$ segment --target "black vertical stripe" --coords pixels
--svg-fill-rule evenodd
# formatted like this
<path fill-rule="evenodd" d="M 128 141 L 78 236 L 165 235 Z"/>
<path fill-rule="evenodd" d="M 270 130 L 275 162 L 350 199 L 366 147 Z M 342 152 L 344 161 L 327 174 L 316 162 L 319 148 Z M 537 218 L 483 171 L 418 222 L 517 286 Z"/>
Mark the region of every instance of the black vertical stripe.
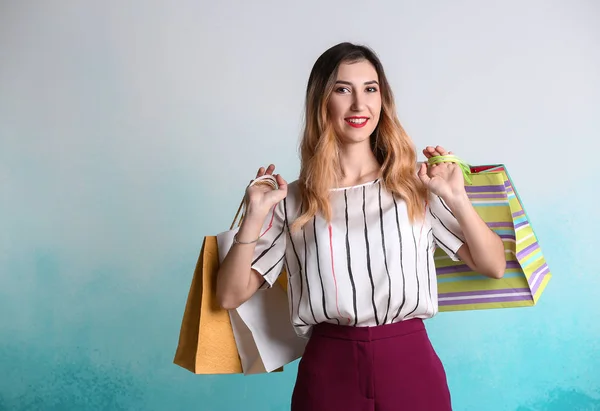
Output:
<path fill-rule="evenodd" d="M 289 265 L 286 257 L 284 263 L 286 267 L 286 268 L 288 279 L 288 286 L 290 299 L 289 304 L 293 326 L 299 325 L 293 322 L 295 318 L 294 311 L 294 297 L 293 286 L 289 272 Z M 306 325 L 306 322 L 304 322 L 304 325 Z M 298 317 L 300 317 L 299 314 Z"/>
<path fill-rule="evenodd" d="M 462 242 L 463 240 L 459 237 L 451 230 L 447 227 L 439 217 L 432 212 L 431 208 L 429 208 L 429 211 L 435 220 L 439 221 L 440 224 L 451 234 L 457 239 Z"/>
<path fill-rule="evenodd" d="M 278 240 L 281 236 L 283 234 L 284 228 L 283 226 L 282 229 L 280 233 L 274 238 L 271 244 L 267 249 L 263 250 L 261 254 L 252 261 L 251 265 L 254 265 L 272 249 L 273 249 Z"/>
<path fill-rule="evenodd" d="M 402 278 L 402 285 L 403 289 L 402 294 L 402 302 L 395 315 L 391 322 L 393 322 L 396 320 L 405 304 L 406 300 L 406 285 L 404 269 L 403 262 L 402 241 L 402 237 L 399 219 L 398 209 L 396 200 L 394 196 L 393 197 L 396 220 L 400 250 L 400 263 Z"/>
<path fill-rule="evenodd" d="M 384 263 L 388 280 L 388 288 L 389 288 L 387 305 L 386 312 L 383 322 L 383 324 L 386 324 L 389 313 L 392 292 L 391 279 L 388 267 L 387 258 L 387 251 L 386 247 L 384 230 L 383 219 L 383 214 L 381 198 L 381 184 L 378 188 L 379 212 L 380 222 L 380 226 L 382 241 L 382 250 L 384 259 Z"/>
<path fill-rule="evenodd" d="M 302 300 L 303 289 L 302 274 L 302 267 L 300 259 L 297 252 L 291 235 L 291 231 L 289 228 L 288 216 L 287 211 L 287 202 L 285 197 L 284 200 L 284 208 L 285 222 L 287 229 L 289 240 L 298 263 L 300 279 L 300 295 L 298 305 L 298 317 L 305 325 L 309 324 L 301 317 L 300 312 L 300 308 Z M 290 274 L 289 281 L 290 285 L 292 283 L 292 279 Z M 293 299 L 292 304 L 293 306 Z M 288 267 L 289 270 L 289 264 Z"/>
<path fill-rule="evenodd" d="M 378 317 L 376 305 L 375 300 L 375 288 L 372 271 L 370 257 L 370 246 L 368 238 L 368 231 L 366 215 L 366 208 L 365 185 L 362 189 L 363 197 L 363 202 L 362 207 L 364 223 L 364 229 L 365 241 L 367 264 L 367 268 L 372 289 L 372 304 L 376 321 L 376 325 L 381 325 Z"/>
<path fill-rule="evenodd" d="M 445 244 L 434 234 L 433 235 L 433 236 L 436 241 L 440 246 L 444 248 L 444 249 L 449 255 L 454 254 L 456 253 Z"/>
<path fill-rule="evenodd" d="M 322 294 L 322 302 L 323 310 L 325 317 L 329 320 L 331 320 L 327 312 L 325 293 L 323 279 L 320 266 L 319 251 L 319 247 L 317 238 L 316 221 L 316 217 L 313 220 L 313 226 L 314 238 L 316 257 L 317 269 L 320 281 L 321 288 Z M 336 318 L 339 325 L 340 320 Z"/>
<path fill-rule="evenodd" d="M 430 303 L 431 301 L 432 309 L 432 315 L 433 313 L 433 302 L 432 297 L 431 282 L 430 259 L 430 254 L 429 256 L 431 242 L 429 239 L 429 235 L 432 234 L 432 229 L 428 232 L 427 237 L 427 247 L 426 251 L 427 265 L 427 277 L 428 281 L 429 299 Z"/>
<path fill-rule="evenodd" d="M 349 239 L 349 228 L 348 205 L 347 192 L 348 191 L 344 190 L 345 206 L 345 213 L 346 235 L 345 237 L 346 245 L 347 265 L 348 269 L 349 277 L 351 284 L 353 296 L 354 324 L 355 327 L 358 323 L 357 302 L 357 294 L 352 271 L 351 257 Z"/>
<path fill-rule="evenodd" d="M 284 259 L 285 255 L 284 253 L 280 259 L 267 270 L 263 273 L 265 274 L 260 274 L 264 277 L 265 277 Z"/>
<path fill-rule="evenodd" d="M 420 285 L 419 278 L 418 251 L 416 239 L 414 232 L 414 226 L 412 230 L 412 231 L 415 249 L 415 261 L 417 286 L 417 302 L 415 308 L 404 317 L 405 318 L 406 318 L 416 311 L 419 306 L 420 300 Z"/>
<path fill-rule="evenodd" d="M 308 253 L 306 237 L 306 230 L 303 229 L 304 252 L 304 276 L 306 281 L 307 291 L 307 295 L 309 306 L 314 322 L 314 324 L 318 324 L 314 311 L 312 303 L 310 288 L 310 284 L 308 276 L 308 256 L 307 258 Z M 302 281 L 302 277 L 300 280 Z"/>
<path fill-rule="evenodd" d="M 455 218 L 454 214 L 453 213 L 450 209 L 441 198 L 442 197 L 437 196 L 438 199 L 444 208 Z"/>

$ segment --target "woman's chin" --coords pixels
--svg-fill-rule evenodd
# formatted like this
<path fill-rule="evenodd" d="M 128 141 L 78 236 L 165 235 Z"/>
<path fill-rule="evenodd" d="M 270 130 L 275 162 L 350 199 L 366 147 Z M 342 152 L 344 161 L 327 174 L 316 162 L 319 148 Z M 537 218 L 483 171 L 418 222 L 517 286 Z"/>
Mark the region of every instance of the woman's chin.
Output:
<path fill-rule="evenodd" d="M 370 146 L 370 134 L 364 133 L 359 133 L 353 132 L 355 133 L 346 133 L 342 134 L 339 140 L 343 144 L 353 145 L 356 144 L 366 144 Z"/>

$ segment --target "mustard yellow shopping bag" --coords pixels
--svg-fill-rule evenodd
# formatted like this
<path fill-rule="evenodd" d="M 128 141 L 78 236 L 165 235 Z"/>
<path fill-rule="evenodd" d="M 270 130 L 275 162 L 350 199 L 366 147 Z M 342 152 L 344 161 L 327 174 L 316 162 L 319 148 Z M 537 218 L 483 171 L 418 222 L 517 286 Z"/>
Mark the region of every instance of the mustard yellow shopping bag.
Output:
<path fill-rule="evenodd" d="M 196 374 L 234 374 L 243 373 L 243 369 L 231 322 L 230 312 L 220 307 L 216 297 L 216 285 L 219 266 L 219 253 L 217 236 L 205 236 L 194 272 L 183 316 L 178 343 L 174 359 L 174 363 Z M 239 226 L 243 219 L 242 202 L 230 227 Z M 280 283 L 285 291 L 287 284 L 287 276 L 285 272 L 280 277 Z M 284 370 L 282 366 L 271 372 L 280 372 Z"/>
<path fill-rule="evenodd" d="M 187 300 L 180 330 L 179 340 L 175 356 L 174 363 L 196 374 L 229 374 L 242 373 L 242 368 L 235 341 L 228 311 L 221 308 L 216 300 L 216 276 L 219 266 L 217 240 L 215 236 L 206 236 L 204 240 L 194 273 Z"/>

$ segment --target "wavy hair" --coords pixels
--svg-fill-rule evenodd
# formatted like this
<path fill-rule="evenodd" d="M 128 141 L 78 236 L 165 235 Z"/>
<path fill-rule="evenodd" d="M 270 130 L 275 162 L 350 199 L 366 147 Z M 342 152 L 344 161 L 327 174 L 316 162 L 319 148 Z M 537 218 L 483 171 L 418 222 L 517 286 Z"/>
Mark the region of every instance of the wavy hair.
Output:
<path fill-rule="evenodd" d="M 387 190 L 405 201 L 411 222 L 423 218 L 427 190 L 418 177 L 416 170 L 416 153 L 414 144 L 403 128 L 398 118 L 393 94 L 380 61 L 376 54 L 368 47 L 345 42 L 334 46 L 323 53 L 316 61 L 310 74 L 306 91 L 304 131 L 300 145 L 301 168 L 298 182 L 302 201 L 302 212 L 292 225 L 293 230 L 300 228 L 320 212 L 327 221 L 331 221 L 331 209 L 329 201 L 329 190 L 337 185 L 342 176 L 339 158 L 339 142 L 329 118 L 328 104 L 336 82 L 338 69 L 342 63 L 353 63 L 366 60 L 372 64 L 377 72 L 382 101 L 382 107 L 379 121 L 370 138 L 372 150 L 381 167 L 382 182 Z"/>

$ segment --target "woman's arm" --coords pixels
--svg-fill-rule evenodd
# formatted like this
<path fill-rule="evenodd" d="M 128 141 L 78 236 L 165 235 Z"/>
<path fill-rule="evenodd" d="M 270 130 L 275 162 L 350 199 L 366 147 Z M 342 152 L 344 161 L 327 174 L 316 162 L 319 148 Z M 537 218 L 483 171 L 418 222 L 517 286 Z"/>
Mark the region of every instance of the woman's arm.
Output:
<path fill-rule="evenodd" d="M 238 242 L 233 244 L 220 266 L 217 277 L 217 288 L 216 293 L 219 304 L 226 309 L 235 309 L 250 298 L 260 287 L 265 280 L 258 271 L 252 269 L 252 262 L 255 257 L 257 240 L 261 234 L 261 230 L 270 210 L 287 196 L 287 183 L 280 175 L 276 175 L 277 189 L 262 185 L 250 185 L 246 191 L 247 199 L 247 206 L 246 213 L 241 226 L 236 235 Z M 266 169 L 260 168 L 257 174 L 258 177 L 268 174 L 272 175 L 275 167 L 271 165 Z M 263 258 L 262 262 L 269 258 Z"/>
<path fill-rule="evenodd" d="M 460 247 L 457 253 L 458 257 L 463 261 L 474 271 L 492 278 L 502 278 L 506 267 L 506 261 L 504 247 L 501 238 L 488 227 L 475 210 L 466 193 L 462 171 L 458 165 L 453 163 L 441 163 L 428 167 L 424 162 L 419 171 L 419 176 L 430 192 L 440 197 L 451 211 L 458 223 L 465 239 L 465 244 Z M 426 157 L 439 156 L 450 154 L 442 146 L 430 147 L 422 150 Z"/>
<path fill-rule="evenodd" d="M 220 266 L 217 277 L 217 299 L 222 308 L 229 310 L 235 309 L 250 298 L 259 288 L 263 280 L 260 274 L 251 268 L 251 263 L 254 256 L 255 246 L 256 242 L 248 244 L 233 244 Z M 240 228 L 237 234 L 237 238 L 242 242 L 249 242 L 258 237 L 267 214 L 262 219 L 260 215 L 248 213 L 244 219 Z"/>
<path fill-rule="evenodd" d="M 506 262 L 504 246 L 500 237 L 490 229 L 477 213 L 471 203 L 465 191 L 446 198 L 442 198 L 451 210 L 456 218 L 464 235 L 466 242 L 458 251 L 458 257 L 463 261 L 474 271 L 492 278 L 502 278 L 506 267 Z"/>

